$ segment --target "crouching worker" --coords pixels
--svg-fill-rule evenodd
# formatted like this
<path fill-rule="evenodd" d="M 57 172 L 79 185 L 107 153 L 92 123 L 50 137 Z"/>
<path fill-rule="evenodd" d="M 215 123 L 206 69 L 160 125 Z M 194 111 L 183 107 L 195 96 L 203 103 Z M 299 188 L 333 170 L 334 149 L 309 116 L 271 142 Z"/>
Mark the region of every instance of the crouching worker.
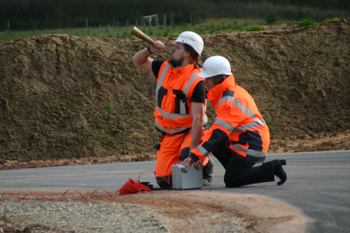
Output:
<path fill-rule="evenodd" d="M 190 165 L 194 164 L 197 169 L 200 165 L 200 160 L 209 157 L 210 151 L 218 159 L 225 169 L 224 180 L 226 187 L 237 187 L 257 183 L 274 181 L 275 175 L 281 180 L 276 184 L 281 185 L 287 180 L 287 174 L 281 165 L 286 165 L 286 160 L 275 160 L 264 163 L 258 166 L 253 165 L 264 162 L 266 157 L 270 142 L 270 135 L 268 127 L 258 109 L 251 95 L 244 89 L 236 84 L 231 69 L 229 61 L 225 58 L 221 56 L 211 56 L 203 64 L 202 71 L 199 75 L 204 78 L 205 86 L 208 92 L 207 96 L 215 110 L 216 116 L 214 123 L 204 136 L 202 142 L 195 149 L 191 150 L 189 157 L 183 161 L 183 165 Z"/>

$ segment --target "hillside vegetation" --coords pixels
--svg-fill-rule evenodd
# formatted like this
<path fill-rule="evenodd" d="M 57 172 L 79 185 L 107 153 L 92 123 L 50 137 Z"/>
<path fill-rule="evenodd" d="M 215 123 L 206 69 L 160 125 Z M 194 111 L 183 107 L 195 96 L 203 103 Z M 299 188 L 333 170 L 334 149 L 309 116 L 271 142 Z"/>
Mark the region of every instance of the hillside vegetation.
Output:
<path fill-rule="evenodd" d="M 193 0 L 189 1 L 183 0 L 172 1 L 154 0 L 150 1 L 142 0 L 124 1 L 126 0 L 52 0 L 18 0 L 14 1 L 0 0 L 0 31 L 6 31 L 9 25 L 11 30 L 52 29 L 57 28 L 95 27 L 109 25 L 114 26 L 119 22 L 120 26 L 133 25 L 142 25 L 144 16 L 158 14 L 160 24 L 175 25 L 186 23 L 198 23 L 205 19 L 226 17 L 231 18 L 265 18 L 265 14 L 271 10 L 275 11 L 280 20 L 299 20 L 300 8 L 312 14 L 317 21 L 322 21 L 327 18 L 338 17 L 345 18 L 350 16 L 350 4 L 348 0 L 290 0 L 286 1 L 266 0 Z"/>
<path fill-rule="evenodd" d="M 138 38 L 126 39 L 78 37 L 65 35 L 42 35 L 13 41 L 0 45 L 0 168 L 5 169 L 22 162 L 28 166 L 34 160 L 51 161 L 68 159 L 59 165 L 69 164 L 71 160 L 97 163 L 99 158 L 111 158 L 107 161 L 147 160 L 155 158 L 152 146 L 158 139 L 158 133 L 154 127 L 153 116 L 155 79 L 153 75 L 134 67 L 130 59 L 137 51 L 148 46 Z M 343 19 L 311 27 L 275 26 L 260 32 L 246 32 L 224 33 L 213 35 L 202 35 L 206 46 L 201 60 L 213 55 L 224 55 L 231 63 L 232 69 L 237 82 L 251 93 L 270 128 L 272 141 L 270 153 L 275 152 L 350 149 L 350 97 L 350 67 L 348 63 L 350 59 L 350 19 Z M 175 38 L 157 37 L 169 47 Z M 166 54 L 152 56 L 157 59 L 167 59 Z M 208 114 L 211 120 L 215 117 L 210 107 Z"/>

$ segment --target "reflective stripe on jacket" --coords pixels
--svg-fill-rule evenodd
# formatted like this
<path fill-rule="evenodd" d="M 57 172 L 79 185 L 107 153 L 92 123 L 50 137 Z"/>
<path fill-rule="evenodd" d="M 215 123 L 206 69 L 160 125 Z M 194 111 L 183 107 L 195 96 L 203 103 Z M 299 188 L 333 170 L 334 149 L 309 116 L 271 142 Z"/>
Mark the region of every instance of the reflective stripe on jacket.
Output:
<path fill-rule="evenodd" d="M 226 145 L 232 150 L 244 158 L 248 155 L 257 157 L 260 160 L 264 160 L 270 144 L 270 135 L 268 127 L 258 109 L 251 95 L 243 88 L 235 84 L 233 74 L 225 79 L 222 83 L 217 85 L 210 89 L 207 95 L 215 110 L 216 114 L 216 118 L 213 124 L 203 138 L 202 144 L 190 152 L 198 157 L 196 158 L 203 159 L 209 156 L 209 153 L 215 149 L 220 144 L 225 142 L 228 137 L 229 142 Z"/>
<path fill-rule="evenodd" d="M 164 133 L 174 134 L 179 133 L 191 128 L 193 119 L 191 113 L 191 104 L 190 100 L 194 90 L 198 83 L 204 79 L 198 76 L 200 69 L 194 67 L 194 64 L 190 64 L 184 67 L 179 68 L 175 68 L 166 61 L 162 65 L 159 72 L 155 93 L 155 97 L 156 107 L 154 112 L 156 129 Z M 207 124 L 207 117 L 204 110 L 204 124 Z"/>

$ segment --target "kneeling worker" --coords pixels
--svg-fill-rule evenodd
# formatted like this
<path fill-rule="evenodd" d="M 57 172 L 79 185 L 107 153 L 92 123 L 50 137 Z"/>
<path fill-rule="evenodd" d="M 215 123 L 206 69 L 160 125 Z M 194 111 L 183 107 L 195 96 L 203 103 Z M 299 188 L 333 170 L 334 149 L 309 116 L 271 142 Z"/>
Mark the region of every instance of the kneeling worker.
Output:
<path fill-rule="evenodd" d="M 224 180 L 226 187 L 237 187 L 256 183 L 274 181 L 275 174 L 280 180 L 277 184 L 281 185 L 287 180 L 287 174 L 281 165 L 286 165 L 286 160 L 274 160 L 255 167 L 254 164 L 264 162 L 270 143 L 270 135 L 268 127 L 258 109 L 251 95 L 244 89 L 235 83 L 230 64 L 228 60 L 221 56 L 211 56 L 203 63 L 202 72 L 198 75 L 205 78 L 204 83 L 208 92 L 207 96 L 215 110 L 216 114 L 216 118 L 213 124 L 203 137 L 202 142 L 195 149 L 191 150 L 189 157 L 183 161 L 183 165 L 191 165 L 194 163 L 195 167 L 199 169 L 200 161 L 209 156 L 210 152 L 218 159 L 225 169 Z"/>

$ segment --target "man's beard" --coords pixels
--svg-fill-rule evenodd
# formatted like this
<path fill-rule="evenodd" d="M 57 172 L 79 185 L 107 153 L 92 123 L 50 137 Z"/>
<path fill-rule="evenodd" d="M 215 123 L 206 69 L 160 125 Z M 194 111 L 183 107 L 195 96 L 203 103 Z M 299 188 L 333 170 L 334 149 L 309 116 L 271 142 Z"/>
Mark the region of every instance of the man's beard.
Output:
<path fill-rule="evenodd" d="M 173 58 L 171 58 L 167 61 L 175 68 L 181 66 L 183 64 L 184 58 L 178 59 L 180 60 L 176 60 Z"/>

